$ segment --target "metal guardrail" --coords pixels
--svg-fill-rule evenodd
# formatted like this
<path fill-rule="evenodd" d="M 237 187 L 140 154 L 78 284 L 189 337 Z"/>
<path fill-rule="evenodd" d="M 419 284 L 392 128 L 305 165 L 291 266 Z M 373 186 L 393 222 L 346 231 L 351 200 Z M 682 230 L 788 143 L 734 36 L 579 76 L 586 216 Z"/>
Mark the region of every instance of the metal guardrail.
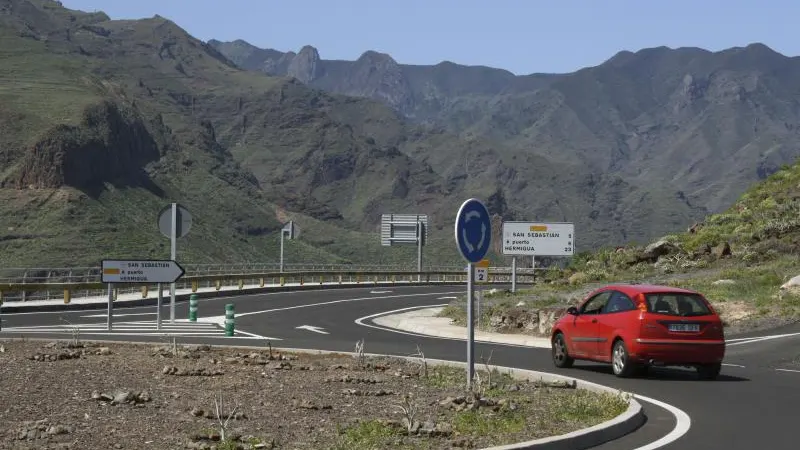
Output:
<path fill-rule="evenodd" d="M 0 268 L 0 283 L 31 283 L 54 282 L 85 282 L 100 281 L 100 266 L 92 267 L 44 268 Z M 242 264 L 182 264 L 186 272 L 186 276 L 239 273 L 261 273 L 275 271 L 280 271 L 280 263 L 244 263 Z M 346 271 L 350 270 L 389 271 L 417 270 L 416 266 L 404 265 L 377 265 L 294 263 L 295 264 L 285 263 L 283 272 L 314 271 Z M 423 271 L 430 270 L 462 270 L 461 266 L 440 266 L 423 267 Z"/>
<path fill-rule="evenodd" d="M 466 272 L 463 267 L 458 270 L 431 270 L 419 272 L 408 270 L 360 270 L 356 269 L 332 271 L 328 270 L 305 270 L 226 273 L 193 274 L 182 277 L 176 284 L 176 289 L 190 289 L 194 292 L 201 288 L 214 288 L 218 290 L 234 286 L 244 290 L 244 286 L 263 287 L 267 285 L 352 283 L 368 285 L 372 283 L 404 283 L 431 282 L 446 283 L 466 282 Z M 18 302 L 61 299 L 67 304 L 74 299 L 103 296 L 107 294 L 107 285 L 99 281 L 99 275 L 90 281 L 55 281 L 55 276 L 36 282 L 11 283 L 0 281 L 0 302 Z M 141 292 L 142 298 L 148 298 L 148 293 L 157 290 L 157 284 L 122 284 L 113 286 L 115 295 Z M 489 284 L 500 283 L 509 283 L 511 279 L 511 268 L 505 267 L 489 268 Z M 528 283 L 534 280 L 534 269 L 525 269 L 517 268 L 517 279 L 518 283 Z"/>

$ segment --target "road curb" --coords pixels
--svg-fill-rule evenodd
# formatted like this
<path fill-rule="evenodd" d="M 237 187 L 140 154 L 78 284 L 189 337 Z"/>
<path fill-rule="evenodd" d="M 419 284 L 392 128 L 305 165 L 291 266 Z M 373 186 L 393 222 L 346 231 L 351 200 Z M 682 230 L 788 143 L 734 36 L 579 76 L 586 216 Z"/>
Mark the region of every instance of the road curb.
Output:
<path fill-rule="evenodd" d="M 459 335 L 453 335 L 445 331 L 439 330 L 435 327 L 417 323 L 412 318 L 403 318 L 395 323 L 388 324 L 380 319 L 388 319 L 394 316 L 401 316 L 408 313 L 441 308 L 441 306 L 422 306 L 418 307 L 404 308 L 403 313 L 399 310 L 362 317 L 355 321 L 359 325 L 378 328 L 391 331 L 411 333 L 435 338 L 446 339 L 464 340 L 468 327 L 459 325 L 447 324 L 447 326 L 459 328 Z M 550 339 L 533 335 L 513 333 L 498 333 L 476 330 L 475 342 L 500 344 L 536 348 L 551 348 Z M 491 335 L 513 336 L 512 340 L 494 337 Z M 523 340 L 519 342 L 512 342 L 517 336 L 523 336 Z"/>
<path fill-rule="evenodd" d="M 297 291 L 341 289 L 350 289 L 429 286 L 447 286 L 464 285 L 464 282 L 425 282 L 403 283 L 379 282 L 377 283 L 364 283 L 359 285 L 349 284 L 333 284 L 325 285 L 313 284 L 289 286 L 244 288 L 240 290 L 224 290 L 208 292 L 201 292 L 193 293 L 201 299 L 238 296 Z M 46 312 L 59 311 L 75 311 L 107 309 L 107 301 L 89 303 L 77 303 L 46 305 L 11 305 L 9 301 L 0 305 L 0 313 Z M 157 305 L 157 298 L 140 299 L 114 302 L 114 310 L 130 307 L 153 306 Z M 176 294 L 176 303 L 188 301 L 191 293 Z M 169 305 L 169 294 L 163 296 L 164 306 Z"/>

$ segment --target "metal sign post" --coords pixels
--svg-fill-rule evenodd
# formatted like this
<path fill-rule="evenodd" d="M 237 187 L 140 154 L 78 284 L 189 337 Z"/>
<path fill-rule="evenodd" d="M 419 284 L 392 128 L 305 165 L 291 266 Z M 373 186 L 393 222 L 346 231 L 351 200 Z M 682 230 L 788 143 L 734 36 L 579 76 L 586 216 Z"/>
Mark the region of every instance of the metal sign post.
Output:
<path fill-rule="evenodd" d="M 418 220 L 416 229 L 417 241 L 417 273 L 418 271 L 417 280 L 419 282 L 421 282 L 422 263 L 422 252 L 423 238 L 424 226 L 422 222 Z"/>
<path fill-rule="evenodd" d="M 176 258 L 177 234 L 177 203 L 171 203 L 171 219 L 170 234 L 171 248 L 170 259 L 174 261 Z M 175 307 L 176 287 L 175 283 L 170 283 L 170 323 L 174 323 L 175 319 Z"/>
<path fill-rule="evenodd" d="M 163 288 L 161 283 L 157 283 L 157 312 L 156 329 L 159 330 L 161 329 L 162 320 L 161 313 L 163 302 Z"/>
<path fill-rule="evenodd" d="M 108 303 L 107 308 L 108 306 L 107 315 L 107 330 L 110 331 L 112 330 L 113 314 L 113 290 L 112 283 L 108 283 L 107 288 L 107 297 Z"/>
<path fill-rule="evenodd" d="M 177 245 L 177 239 L 181 238 L 187 235 L 192 225 L 192 216 L 186 208 L 176 203 L 172 203 L 159 211 L 158 222 L 158 226 L 161 233 L 170 239 L 171 248 L 170 257 L 171 261 L 176 261 Z M 170 323 L 174 323 L 175 319 L 175 306 L 176 286 L 174 282 L 170 282 Z"/>
<path fill-rule="evenodd" d="M 485 205 L 479 200 L 473 198 L 464 202 L 459 209 L 455 221 L 455 238 L 457 246 L 461 254 L 468 263 L 467 270 L 467 325 L 468 329 L 467 352 L 467 388 L 471 389 L 474 376 L 474 330 L 473 311 L 474 283 L 475 269 L 474 264 L 482 260 L 490 248 L 491 238 L 491 218 Z"/>
<path fill-rule="evenodd" d="M 512 285 L 511 289 L 512 293 L 516 293 L 516 283 L 517 279 L 516 274 L 517 276 L 516 265 L 516 256 L 512 256 L 512 263 L 511 272 L 512 270 L 511 279 Z"/>
<path fill-rule="evenodd" d="M 280 263 L 279 272 L 283 273 L 284 269 L 284 239 L 285 237 L 291 240 L 299 237 L 300 229 L 295 225 L 293 221 L 290 221 L 285 224 L 281 230 L 280 235 Z"/>

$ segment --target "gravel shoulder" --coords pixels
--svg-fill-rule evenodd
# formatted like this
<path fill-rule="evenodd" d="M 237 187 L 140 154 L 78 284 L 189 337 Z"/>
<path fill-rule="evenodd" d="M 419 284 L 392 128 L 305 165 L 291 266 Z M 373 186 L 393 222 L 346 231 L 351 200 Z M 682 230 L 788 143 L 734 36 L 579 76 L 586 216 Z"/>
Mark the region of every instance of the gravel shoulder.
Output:
<path fill-rule="evenodd" d="M 268 348 L 259 351 L 201 346 L 100 343 L 73 341 L 0 340 L 0 378 L 4 387 L 0 403 L 0 449 L 126 449 L 237 448 L 348 449 L 386 448 L 401 449 L 480 448 L 563 434 L 604 422 L 624 412 L 628 405 L 621 395 L 599 394 L 574 388 L 572 384 L 514 380 L 506 374 L 478 370 L 480 378 L 470 393 L 466 390 L 464 369 L 428 366 L 419 358 L 409 361 L 397 358 L 342 355 L 287 354 Z"/>

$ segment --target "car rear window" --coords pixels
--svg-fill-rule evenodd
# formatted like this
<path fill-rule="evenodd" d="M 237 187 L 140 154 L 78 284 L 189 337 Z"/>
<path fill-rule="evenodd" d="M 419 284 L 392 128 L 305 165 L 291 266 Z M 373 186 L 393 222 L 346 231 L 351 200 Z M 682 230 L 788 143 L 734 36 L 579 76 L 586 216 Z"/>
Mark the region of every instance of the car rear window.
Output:
<path fill-rule="evenodd" d="M 696 294 L 672 293 L 650 293 L 645 295 L 648 311 L 653 313 L 678 316 L 699 316 L 712 314 L 702 297 Z"/>

